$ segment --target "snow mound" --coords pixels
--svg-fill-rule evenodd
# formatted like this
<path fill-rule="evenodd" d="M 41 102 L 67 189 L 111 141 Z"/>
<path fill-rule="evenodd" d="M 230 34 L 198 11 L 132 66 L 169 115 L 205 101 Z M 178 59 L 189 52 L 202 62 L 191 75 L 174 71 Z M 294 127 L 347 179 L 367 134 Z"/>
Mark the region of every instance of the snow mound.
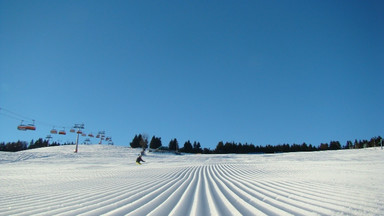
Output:
<path fill-rule="evenodd" d="M 384 188 L 382 184 L 384 177 L 384 151 L 378 148 L 369 149 L 260 155 L 179 155 L 148 153 L 143 158 L 146 162 L 141 165 L 136 165 L 135 160 L 141 150 L 117 146 L 81 145 L 77 154 L 73 153 L 74 146 L 62 146 L 37 149 L 14 153 L 0 152 L 0 215 L 149 215 L 384 215 Z"/>

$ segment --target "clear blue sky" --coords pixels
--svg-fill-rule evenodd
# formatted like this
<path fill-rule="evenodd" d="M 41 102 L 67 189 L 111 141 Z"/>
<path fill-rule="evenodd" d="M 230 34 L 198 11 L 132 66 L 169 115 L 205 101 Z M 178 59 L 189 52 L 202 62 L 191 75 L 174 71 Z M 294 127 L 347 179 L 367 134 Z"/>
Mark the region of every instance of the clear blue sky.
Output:
<path fill-rule="evenodd" d="M 23 116 L 15 117 L 0 110 L 0 141 L 30 140 L 45 137 L 54 125 L 58 129 L 66 125 L 67 132 L 74 123 L 85 123 L 86 131 L 96 133 L 101 129 L 112 137 L 116 145 L 129 145 L 135 134 L 144 133 L 162 138 L 163 145 L 168 145 L 170 139 L 177 138 L 181 147 L 188 140 L 201 142 L 202 147 L 214 149 L 219 141 L 233 141 L 258 145 L 306 142 L 315 145 L 337 139 L 344 145 L 347 140 L 365 139 L 384 134 L 384 1 L 323 0 L 283 1 L 136 1 L 98 0 L 40 1 L 0 0 L 0 107 Z M 16 129 L 21 120 L 36 119 L 37 130 L 21 132 Z M 75 134 L 64 136 L 54 135 L 54 141 L 75 141 Z"/>

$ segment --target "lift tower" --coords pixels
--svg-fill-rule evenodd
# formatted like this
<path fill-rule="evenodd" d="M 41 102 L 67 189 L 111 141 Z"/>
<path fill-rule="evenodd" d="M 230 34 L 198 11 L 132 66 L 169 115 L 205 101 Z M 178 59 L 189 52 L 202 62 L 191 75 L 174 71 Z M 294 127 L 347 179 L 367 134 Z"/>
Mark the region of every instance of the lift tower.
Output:
<path fill-rule="evenodd" d="M 73 128 L 77 129 L 77 136 L 76 143 L 76 147 L 74 151 L 74 153 L 77 153 L 78 151 L 78 147 L 79 135 L 82 134 L 82 131 L 80 131 L 84 129 L 84 124 L 75 124 Z"/>

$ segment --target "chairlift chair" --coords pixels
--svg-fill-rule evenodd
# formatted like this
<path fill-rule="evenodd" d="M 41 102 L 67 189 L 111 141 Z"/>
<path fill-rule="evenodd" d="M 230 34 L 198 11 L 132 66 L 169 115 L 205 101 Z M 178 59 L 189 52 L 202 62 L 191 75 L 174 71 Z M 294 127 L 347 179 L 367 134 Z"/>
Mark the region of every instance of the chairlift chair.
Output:
<path fill-rule="evenodd" d="M 49 132 L 52 134 L 57 134 L 57 130 L 54 128 Z"/>
<path fill-rule="evenodd" d="M 26 130 L 36 130 L 36 126 L 35 128 L 34 124 L 29 124 L 26 126 Z"/>
<path fill-rule="evenodd" d="M 20 124 L 21 125 L 18 125 L 17 129 L 19 130 L 26 131 L 27 129 L 26 130 L 26 125 L 23 124 L 23 119 Z"/>
<path fill-rule="evenodd" d="M 20 124 L 17 128 L 19 130 L 25 131 L 28 130 L 36 130 L 36 128 L 34 124 L 34 119 L 32 124 L 28 124 L 28 125 L 23 124 L 23 119 Z"/>
<path fill-rule="evenodd" d="M 64 129 L 59 131 L 59 135 L 66 135 L 66 131 Z"/>

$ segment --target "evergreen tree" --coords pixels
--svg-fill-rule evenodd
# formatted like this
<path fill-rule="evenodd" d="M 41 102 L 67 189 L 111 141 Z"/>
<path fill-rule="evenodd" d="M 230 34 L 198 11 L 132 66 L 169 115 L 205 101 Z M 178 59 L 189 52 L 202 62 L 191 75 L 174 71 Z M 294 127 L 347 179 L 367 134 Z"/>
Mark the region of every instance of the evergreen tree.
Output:
<path fill-rule="evenodd" d="M 156 149 L 162 146 L 161 138 L 159 137 L 157 137 L 153 136 L 150 142 L 150 148 L 152 149 Z"/>
<path fill-rule="evenodd" d="M 246 151 L 249 153 L 253 153 L 257 152 L 256 147 L 254 144 L 250 144 L 248 148 L 250 150 Z"/>
<path fill-rule="evenodd" d="M 15 152 L 25 150 L 27 149 L 27 142 L 21 141 L 20 140 L 16 142 L 9 142 L 6 144 L 3 143 L 2 147 L 0 147 L 4 150 L 3 151 Z"/>
<path fill-rule="evenodd" d="M 210 149 L 206 148 L 203 149 L 203 154 L 209 154 L 213 153 Z"/>
<path fill-rule="evenodd" d="M 308 151 L 309 150 L 308 145 L 304 142 L 301 147 L 301 151 Z"/>
<path fill-rule="evenodd" d="M 352 141 L 347 141 L 347 142 L 344 148 L 346 149 L 350 149 L 354 147 L 353 146 Z"/>
<path fill-rule="evenodd" d="M 317 151 L 317 149 L 314 145 L 313 147 L 311 143 L 309 146 L 309 151 Z"/>
<path fill-rule="evenodd" d="M 224 145 L 223 141 L 220 141 L 217 145 L 215 151 L 215 153 L 219 154 L 223 154 L 227 152 L 224 151 Z"/>
<path fill-rule="evenodd" d="M 169 150 L 175 151 L 179 149 L 178 142 L 176 138 L 172 140 L 171 140 L 169 144 Z"/>
<path fill-rule="evenodd" d="M 188 141 L 184 143 L 184 147 L 182 148 L 182 152 L 188 153 L 192 153 L 193 149 L 191 142 L 188 140 Z"/>
<path fill-rule="evenodd" d="M 341 146 L 339 141 L 331 141 L 329 147 L 330 150 L 336 150 L 341 149 Z"/>
<path fill-rule="evenodd" d="M 42 138 L 40 138 L 33 143 L 33 139 L 31 142 L 31 143 L 28 148 L 31 149 L 45 147 L 47 147 L 48 144 L 46 140 L 45 142 Z"/>
<path fill-rule="evenodd" d="M 355 139 L 354 144 L 354 148 L 358 148 L 356 149 L 361 148 L 360 146 L 360 142 L 358 141 L 356 140 L 358 139 Z"/>
<path fill-rule="evenodd" d="M 140 145 L 140 143 L 142 139 L 142 135 L 140 133 L 139 135 L 135 135 L 135 136 L 130 144 L 131 147 L 134 148 L 138 148 L 142 147 Z"/>
<path fill-rule="evenodd" d="M 319 149 L 319 150 L 323 151 L 321 150 L 328 150 L 328 143 L 321 143 Z"/>
<path fill-rule="evenodd" d="M 196 153 L 202 153 L 202 151 L 200 143 L 195 141 L 193 145 L 193 152 Z"/>
<path fill-rule="evenodd" d="M 148 148 L 148 139 L 147 135 L 142 135 L 140 141 L 140 146 L 143 150 L 147 148 Z"/>

